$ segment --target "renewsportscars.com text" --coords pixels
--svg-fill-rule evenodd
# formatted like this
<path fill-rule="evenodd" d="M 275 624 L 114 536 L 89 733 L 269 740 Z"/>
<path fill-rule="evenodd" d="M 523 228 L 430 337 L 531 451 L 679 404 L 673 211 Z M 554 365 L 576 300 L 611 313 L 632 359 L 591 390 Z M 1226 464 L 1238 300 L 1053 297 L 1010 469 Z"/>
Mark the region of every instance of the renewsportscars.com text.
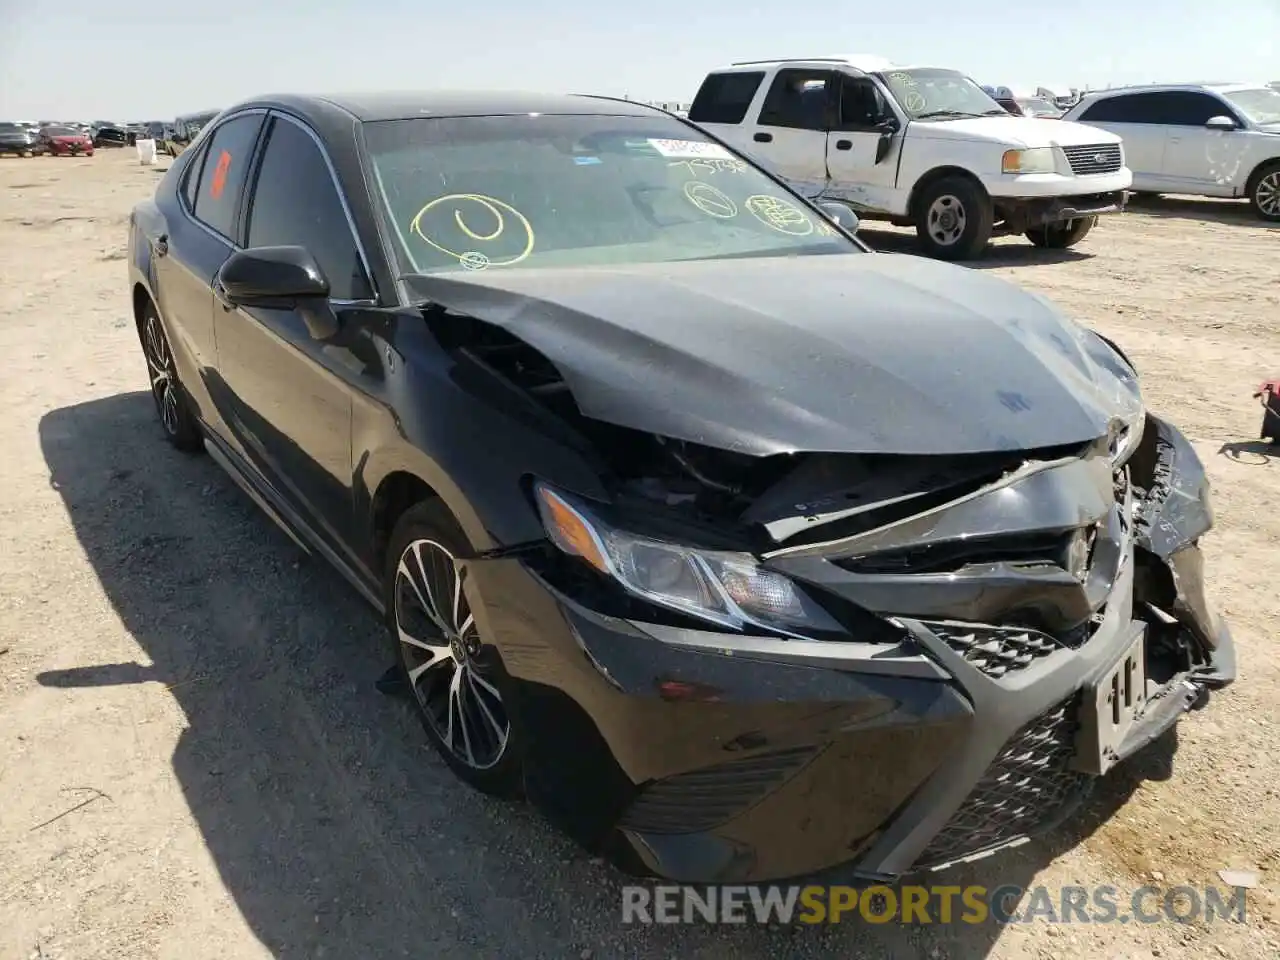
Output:
<path fill-rule="evenodd" d="M 1108 886 L 1089 887 L 951 886 L 753 886 L 690 887 L 674 886 L 626 886 L 622 892 L 622 921 L 626 924 L 732 923 L 813 924 L 848 922 L 917 924 L 1050 923 L 1144 924 L 1222 920 L 1246 921 L 1246 889 L 1238 888 L 1175 886 L 1164 888 L 1149 885 L 1131 889 Z"/>

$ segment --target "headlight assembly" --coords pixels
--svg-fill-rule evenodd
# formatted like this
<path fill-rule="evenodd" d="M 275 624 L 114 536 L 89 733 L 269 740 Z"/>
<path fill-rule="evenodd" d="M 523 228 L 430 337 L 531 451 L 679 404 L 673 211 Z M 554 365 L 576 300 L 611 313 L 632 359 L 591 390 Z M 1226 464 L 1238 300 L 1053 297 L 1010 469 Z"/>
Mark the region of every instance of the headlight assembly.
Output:
<path fill-rule="evenodd" d="M 841 630 L 840 625 L 790 579 L 760 566 L 750 554 L 695 549 L 638 535 L 612 527 L 586 505 L 538 482 L 534 490 L 542 522 L 552 543 L 565 554 L 578 557 L 620 584 L 627 591 L 655 604 L 737 630 L 751 624 L 797 636 Z"/>
<path fill-rule="evenodd" d="M 1002 174 L 1047 174 L 1056 172 L 1056 161 L 1053 147 L 1037 147 L 1025 149 L 1015 149 L 1005 151 L 1002 158 Z"/>

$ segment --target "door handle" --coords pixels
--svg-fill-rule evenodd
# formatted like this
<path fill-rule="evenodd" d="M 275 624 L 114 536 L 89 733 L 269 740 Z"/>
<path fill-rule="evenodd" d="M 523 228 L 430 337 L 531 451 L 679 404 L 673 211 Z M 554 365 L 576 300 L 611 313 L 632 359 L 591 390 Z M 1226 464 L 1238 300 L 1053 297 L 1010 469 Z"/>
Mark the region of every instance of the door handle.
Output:
<path fill-rule="evenodd" d="M 160 257 L 164 257 L 168 252 L 168 238 L 167 234 L 163 234 L 156 238 L 153 248 L 155 256 Z"/>
<path fill-rule="evenodd" d="M 765 143 L 772 142 L 772 134 L 764 132 L 756 132 L 753 138 L 755 142 Z"/>
<path fill-rule="evenodd" d="M 837 141 L 835 145 L 837 150 L 846 151 L 851 149 L 852 145 L 851 141 L 846 139 L 842 139 Z"/>

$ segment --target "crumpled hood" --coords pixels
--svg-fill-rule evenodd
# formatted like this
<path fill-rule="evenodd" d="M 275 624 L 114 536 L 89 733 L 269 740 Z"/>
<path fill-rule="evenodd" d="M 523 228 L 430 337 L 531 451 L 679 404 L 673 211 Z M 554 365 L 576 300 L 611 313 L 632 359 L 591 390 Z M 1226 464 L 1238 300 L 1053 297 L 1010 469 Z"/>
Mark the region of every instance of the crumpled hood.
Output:
<path fill-rule="evenodd" d="M 910 136 L 938 140 L 954 140 L 988 142 L 1018 147 L 1099 145 L 1123 142 L 1120 137 L 1103 129 L 1079 123 L 1057 119 L 1006 116 L 955 119 L 936 122 L 915 122 L 910 125 Z"/>
<path fill-rule="evenodd" d="M 405 280 L 413 294 L 502 328 L 540 350 L 562 373 L 583 415 L 639 430 L 757 456 L 800 451 L 865 453 L 948 454 L 1026 449 L 1089 441 L 1106 435 L 1112 417 L 1132 418 L 1142 405 L 1132 373 L 1099 338 L 1063 317 L 1040 297 L 978 271 L 910 256 L 852 254 L 684 262 L 570 269 L 538 268 L 411 276 Z"/>

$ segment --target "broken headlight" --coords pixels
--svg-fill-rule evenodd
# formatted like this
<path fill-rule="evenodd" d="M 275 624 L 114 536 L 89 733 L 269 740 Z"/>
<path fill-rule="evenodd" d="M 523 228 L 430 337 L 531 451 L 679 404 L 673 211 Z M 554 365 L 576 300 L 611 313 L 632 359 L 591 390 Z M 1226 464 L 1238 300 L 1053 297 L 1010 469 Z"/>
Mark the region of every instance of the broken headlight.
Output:
<path fill-rule="evenodd" d="M 760 566 L 750 554 L 696 549 L 635 534 L 610 525 L 588 506 L 540 483 L 535 486 L 535 496 L 542 521 L 552 543 L 564 553 L 581 558 L 601 573 L 609 576 L 629 592 L 652 603 L 737 630 L 749 624 L 793 635 L 842 630 L 838 623 L 790 579 Z"/>

